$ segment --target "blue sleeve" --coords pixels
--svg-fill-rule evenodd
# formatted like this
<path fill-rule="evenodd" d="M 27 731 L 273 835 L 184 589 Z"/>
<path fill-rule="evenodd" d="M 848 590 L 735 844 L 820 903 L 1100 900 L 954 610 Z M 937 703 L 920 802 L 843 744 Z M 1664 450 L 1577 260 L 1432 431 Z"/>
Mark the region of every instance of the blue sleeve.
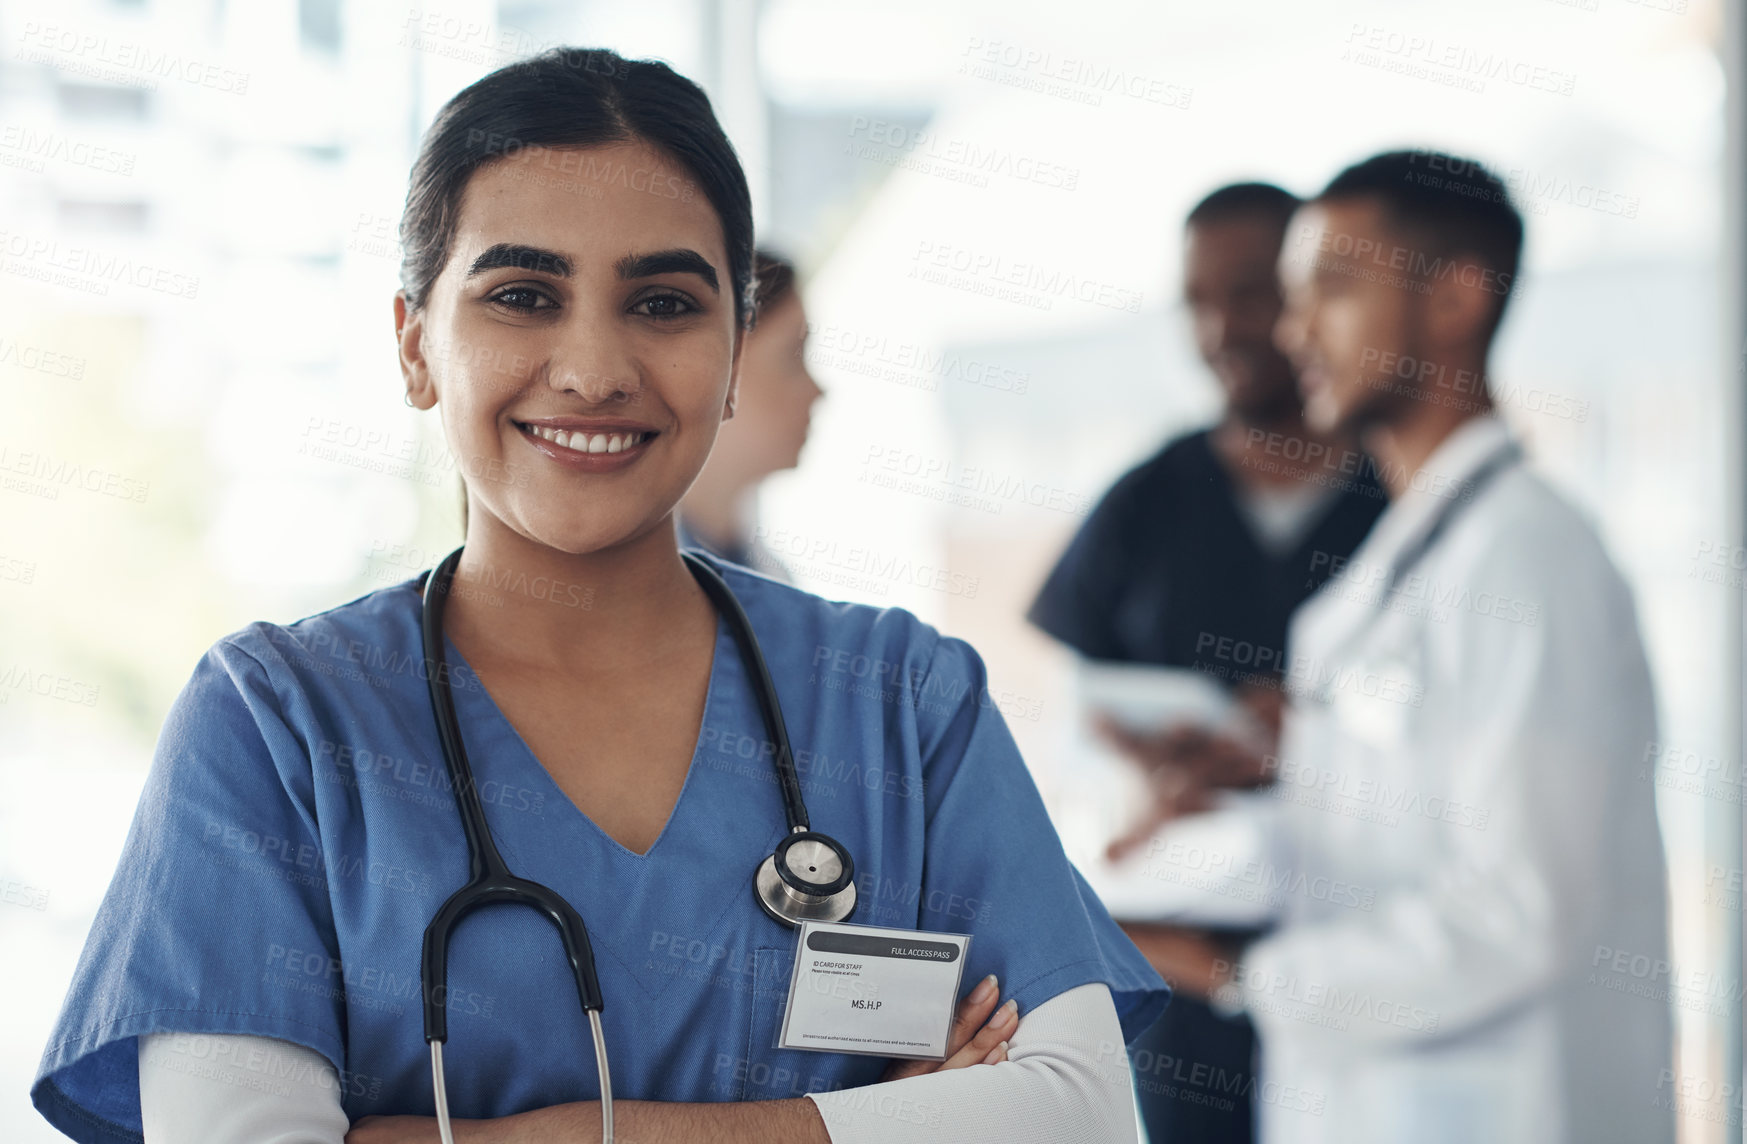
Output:
<path fill-rule="evenodd" d="M 962 639 L 941 638 L 916 702 L 919 742 L 923 763 L 926 834 L 921 910 L 922 928 L 973 934 L 963 983 L 966 990 L 989 971 L 999 975 L 1002 996 L 1018 998 L 1021 1015 L 1050 998 L 1084 983 L 1103 982 L 1112 993 L 1126 1039 L 1130 1044 L 1160 1016 L 1170 996 L 1165 982 L 1113 920 L 1066 855 L 1036 787 L 987 684 L 985 668 L 978 654 Z"/>
<path fill-rule="evenodd" d="M 58 1130 L 80 1142 L 141 1141 L 136 1038 L 158 1032 L 245 1034 L 279 1038 L 309 1047 L 344 1067 L 343 987 L 340 975 L 275 973 L 294 956 L 303 967 L 338 967 L 338 958 L 308 754 L 260 662 L 227 639 L 206 654 L 170 710 L 113 879 L 96 916 L 31 1093 L 34 1105 Z"/>

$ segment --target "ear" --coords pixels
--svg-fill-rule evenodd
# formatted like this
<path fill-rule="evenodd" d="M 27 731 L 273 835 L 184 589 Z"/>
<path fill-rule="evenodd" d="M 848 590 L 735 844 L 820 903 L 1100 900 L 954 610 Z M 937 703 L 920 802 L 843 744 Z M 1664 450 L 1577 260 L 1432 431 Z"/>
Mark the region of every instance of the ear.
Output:
<path fill-rule="evenodd" d="M 429 369 L 422 338 L 426 310 L 409 311 L 404 289 L 395 292 L 393 304 L 399 362 L 406 390 L 408 403 L 415 408 L 427 411 L 437 403 L 437 394 Z"/>
<path fill-rule="evenodd" d="M 733 418 L 737 404 L 741 370 L 742 352 L 749 332 L 743 327 L 736 334 L 731 359 L 731 372 L 723 409 L 722 421 L 727 421 Z"/>
<path fill-rule="evenodd" d="M 1475 346 L 1484 347 L 1489 338 L 1490 326 L 1509 281 L 1471 254 L 1458 253 L 1451 258 L 1447 271 L 1429 280 L 1430 292 L 1425 301 L 1426 332 L 1434 346 L 1441 349 Z"/>

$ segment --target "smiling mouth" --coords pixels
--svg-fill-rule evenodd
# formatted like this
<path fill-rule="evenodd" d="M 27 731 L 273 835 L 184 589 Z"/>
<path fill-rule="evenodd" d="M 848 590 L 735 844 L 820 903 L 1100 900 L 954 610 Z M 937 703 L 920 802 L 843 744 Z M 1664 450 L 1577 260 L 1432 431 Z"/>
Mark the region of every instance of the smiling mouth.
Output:
<path fill-rule="evenodd" d="M 558 447 L 582 454 L 615 454 L 632 448 L 656 436 L 654 431 L 575 432 L 517 422 L 517 426 L 524 434 L 541 439 Z"/>

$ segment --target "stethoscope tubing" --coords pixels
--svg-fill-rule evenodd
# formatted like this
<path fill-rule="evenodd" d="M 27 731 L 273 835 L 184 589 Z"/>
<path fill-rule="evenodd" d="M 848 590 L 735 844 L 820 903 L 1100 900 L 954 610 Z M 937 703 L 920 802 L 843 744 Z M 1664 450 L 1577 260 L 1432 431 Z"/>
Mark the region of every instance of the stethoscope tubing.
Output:
<path fill-rule="evenodd" d="M 605 1144 L 613 1144 L 611 1079 L 601 1015 L 604 1004 L 585 923 L 578 912 L 556 891 L 511 873 L 494 843 L 466 752 L 449 682 L 442 624 L 444 605 L 463 550 L 459 547 L 433 569 L 426 581 L 420 627 L 428 688 L 442 748 L 469 852 L 469 880 L 443 903 L 425 930 L 421 955 L 424 1033 L 431 1052 L 434 1099 L 442 1144 L 453 1144 L 442 1051 L 448 1035 L 446 1006 L 448 946 L 454 929 L 474 910 L 490 904 L 527 905 L 541 911 L 558 930 L 595 1046 Z M 775 686 L 746 612 L 718 572 L 697 554 L 681 551 L 686 566 L 728 624 L 751 682 L 772 746 L 788 831 L 773 858 L 785 860 L 789 848 L 804 840 L 826 846 L 839 855 L 840 873 L 828 883 L 813 883 L 793 871 L 786 860 L 775 861 L 778 877 L 808 904 L 840 899 L 848 904 L 836 916 L 854 910 L 853 861 L 847 850 L 828 836 L 812 832 Z M 783 924 L 796 925 L 799 919 L 760 893 L 764 911 Z"/>

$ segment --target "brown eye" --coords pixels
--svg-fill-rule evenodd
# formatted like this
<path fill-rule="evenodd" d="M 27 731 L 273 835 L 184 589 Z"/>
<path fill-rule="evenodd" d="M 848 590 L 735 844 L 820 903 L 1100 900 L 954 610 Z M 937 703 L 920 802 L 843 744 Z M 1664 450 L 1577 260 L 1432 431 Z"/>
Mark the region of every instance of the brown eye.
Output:
<path fill-rule="evenodd" d="M 546 294 L 532 288 L 518 286 L 503 290 L 491 296 L 490 301 L 516 311 L 525 313 L 540 309 L 551 308 L 556 305 Z M 549 304 L 541 305 L 542 300 Z"/>
<path fill-rule="evenodd" d="M 669 293 L 653 295 L 642 299 L 633 305 L 634 311 L 645 316 L 660 319 L 671 319 L 695 312 L 698 308 L 682 295 Z"/>

